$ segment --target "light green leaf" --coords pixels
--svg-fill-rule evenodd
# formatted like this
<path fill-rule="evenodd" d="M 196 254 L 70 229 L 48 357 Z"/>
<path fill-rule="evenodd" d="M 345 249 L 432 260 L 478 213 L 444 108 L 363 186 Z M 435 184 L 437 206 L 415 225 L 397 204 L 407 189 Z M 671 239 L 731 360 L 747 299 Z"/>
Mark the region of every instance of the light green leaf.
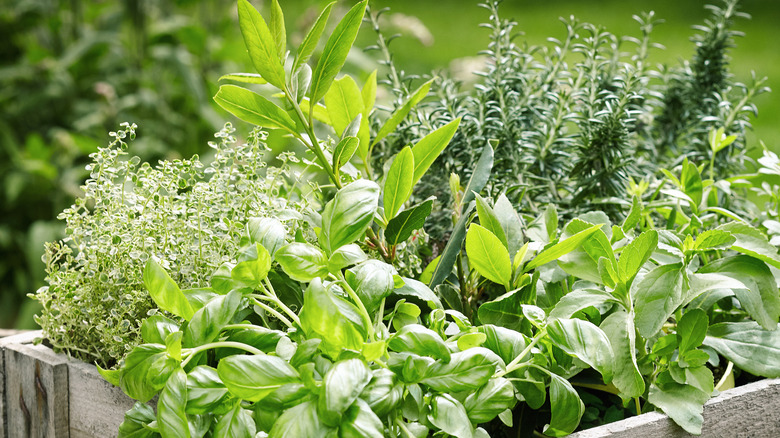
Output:
<path fill-rule="evenodd" d="M 212 434 L 213 438 L 255 438 L 256 432 L 256 425 L 250 411 L 242 408 L 240 404 L 236 404 L 231 410 L 220 418 L 213 430 Z"/>
<path fill-rule="evenodd" d="M 247 224 L 247 232 L 252 243 L 260 243 L 269 253 L 273 257 L 278 249 L 284 244 L 287 233 L 285 226 L 278 219 L 270 217 L 256 218 L 249 218 Z"/>
<path fill-rule="evenodd" d="M 713 348 L 739 368 L 758 376 L 773 378 L 780 378 L 780 330 L 767 331 L 756 323 L 752 322 L 726 323 L 714 324 L 709 328 L 703 344 Z"/>
<path fill-rule="evenodd" d="M 712 230 L 707 230 L 700 234 L 696 239 L 694 249 L 698 251 L 718 250 L 729 249 L 737 240 L 728 232 L 721 229 L 710 229 Z"/>
<path fill-rule="evenodd" d="M 118 438 L 158 438 L 160 434 L 152 430 L 148 426 L 149 424 L 156 421 L 155 413 L 152 407 L 143 403 L 136 402 L 133 407 L 124 414 L 124 420 L 119 427 L 118 432 Z"/>
<path fill-rule="evenodd" d="M 641 234 L 624 248 L 618 261 L 618 273 L 622 282 L 627 285 L 631 283 L 641 268 L 650 257 L 658 244 L 658 233 L 654 230 L 648 230 Z"/>
<path fill-rule="evenodd" d="M 551 416 L 550 423 L 544 427 L 543 432 L 549 436 L 561 437 L 572 433 L 579 424 L 581 418 L 585 411 L 585 407 L 578 395 L 576 391 L 567 380 L 555 374 L 551 373 L 550 392 Z"/>
<path fill-rule="evenodd" d="M 547 329 L 550 340 L 558 347 L 568 354 L 583 361 L 602 374 L 604 382 L 608 383 L 612 380 L 614 364 L 614 357 L 610 342 L 605 333 L 598 327 L 590 322 L 578 319 L 553 319 L 548 324 Z"/>
<path fill-rule="evenodd" d="M 424 356 L 429 356 L 449 363 L 452 354 L 442 338 L 436 332 L 418 324 L 407 324 L 391 337 L 388 343 L 388 347 L 397 352 L 409 352 Z"/>
<path fill-rule="evenodd" d="M 524 319 L 522 312 L 522 306 L 527 300 L 523 289 L 516 289 L 502 295 L 491 301 L 482 304 L 478 309 L 478 315 L 479 319 L 482 324 L 493 324 L 507 328 L 519 330 L 522 328 L 521 324 Z"/>
<path fill-rule="evenodd" d="M 523 272 L 528 272 L 540 266 L 558 259 L 562 256 L 572 251 L 578 247 L 593 234 L 600 230 L 601 225 L 596 225 L 579 232 L 568 238 L 559 242 L 544 250 L 525 265 Z"/>
<path fill-rule="evenodd" d="M 472 224 L 470 227 L 466 237 L 466 251 L 468 255 L 470 264 L 484 277 L 496 283 L 504 285 L 509 291 L 512 273 L 511 268 L 511 263 L 508 251 L 499 239 L 487 229 L 477 224 Z"/>
<path fill-rule="evenodd" d="M 231 270 L 231 278 L 237 282 L 243 285 L 255 288 L 259 287 L 262 281 L 266 278 L 271 267 L 271 257 L 267 250 L 259 243 L 254 244 L 242 249 L 238 264 Z"/>
<path fill-rule="evenodd" d="M 602 257 L 611 266 L 617 264 L 616 259 L 608 238 L 602 229 L 598 229 L 589 237 L 582 242 L 581 246 L 560 257 L 557 264 L 567 273 L 576 277 L 596 283 L 602 283 L 602 279 L 599 272 L 599 261 Z M 576 218 L 566 225 L 562 238 L 565 239 L 590 228 L 594 225 Z"/>
<path fill-rule="evenodd" d="M 513 408 L 516 403 L 515 391 L 511 382 L 504 378 L 491 378 L 487 384 L 468 396 L 464 402 L 464 406 L 471 421 L 476 424 L 489 422 L 502 412 L 508 409 Z"/>
<path fill-rule="evenodd" d="M 412 149 L 414 156 L 414 167 L 412 185 L 416 184 L 422 177 L 449 143 L 457 130 L 461 119 L 457 118 L 427 135 L 414 145 Z"/>
<path fill-rule="evenodd" d="M 146 288 L 152 298 L 159 308 L 181 317 L 187 320 L 191 319 L 194 312 L 192 307 L 178 286 L 171 278 L 161 265 L 151 256 L 145 266 L 143 274 L 143 281 Z"/>
<path fill-rule="evenodd" d="M 378 260 L 369 259 L 349 270 L 354 276 L 347 276 L 347 280 L 370 314 L 377 310 L 383 299 L 389 295 L 394 289 L 394 281 L 393 277 L 395 270 L 393 266 Z"/>
<path fill-rule="evenodd" d="M 621 227 L 621 228 L 625 233 L 635 228 L 641 219 L 642 209 L 641 201 L 638 196 L 633 196 L 632 201 L 632 206 Z"/>
<path fill-rule="evenodd" d="M 320 249 L 310 244 L 306 243 L 293 242 L 282 247 L 277 252 L 276 259 L 286 274 L 291 278 L 297 281 L 304 282 L 308 282 L 317 277 L 325 277 L 328 273 L 328 259 Z"/>
<path fill-rule="evenodd" d="M 260 84 L 265 84 L 268 82 L 258 74 L 252 73 L 234 73 L 221 76 L 218 81 L 226 80 L 230 80 L 243 83 Z"/>
<path fill-rule="evenodd" d="M 285 411 L 276 421 L 270 431 L 268 437 L 273 438 L 308 437 L 309 438 L 327 438 L 337 431 L 327 426 L 319 420 L 315 401 L 306 401 Z"/>
<path fill-rule="evenodd" d="M 681 263 L 658 266 L 649 272 L 637 285 L 634 298 L 635 304 L 635 324 L 640 334 L 647 339 L 654 336 L 668 319 L 684 301 L 684 287 Z"/>
<path fill-rule="evenodd" d="M 507 249 L 508 251 L 509 248 L 506 235 L 503 227 L 492 207 L 488 204 L 486 200 L 480 196 L 476 194 L 476 206 L 480 224 L 498 238 Z M 514 255 L 511 252 L 510 255 Z"/>
<path fill-rule="evenodd" d="M 434 200 L 430 199 L 407 209 L 401 212 L 396 216 L 389 220 L 385 232 L 385 238 L 390 245 L 397 245 L 409 239 L 414 231 L 420 229 L 424 226 L 425 220 L 431 213 Z"/>
<path fill-rule="evenodd" d="M 311 337 L 317 336 L 323 340 L 321 346 L 323 352 L 335 359 L 343 348 L 360 351 L 365 341 L 365 329 L 359 312 L 355 305 L 337 296 L 323 286 L 321 279 L 315 277 L 304 294 L 304 304 L 300 314 L 301 326 L 306 334 Z"/>
<path fill-rule="evenodd" d="M 328 260 L 328 270 L 331 272 L 336 272 L 347 267 L 366 261 L 369 258 L 357 244 L 352 244 L 343 246 L 334 252 Z"/>
<path fill-rule="evenodd" d="M 238 0 L 238 6 L 239 24 L 243 38 L 253 64 L 255 68 L 265 80 L 280 89 L 284 89 L 285 83 L 285 74 L 276 41 L 260 13 L 246 0 Z"/>
<path fill-rule="evenodd" d="M 609 340 L 615 357 L 612 383 L 619 389 L 621 398 L 626 401 L 632 398 L 639 397 L 644 393 L 646 386 L 642 375 L 638 368 L 636 354 L 636 331 L 634 325 L 633 317 L 623 310 L 619 310 L 609 316 L 601 323 L 600 327 L 604 332 Z"/>
<path fill-rule="evenodd" d="M 184 329 L 183 341 L 182 342 L 183 346 L 189 348 L 199 346 L 214 341 L 219 335 L 223 327 L 231 322 L 241 303 L 242 296 L 239 291 L 235 290 L 225 295 L 218 295 L 195 313 Z"/>
<path fill-rule="evenodd" d="M 693 386 L 674 383 L 666 383 L 662 389 L 654 384 L 651 385 L 649 393 L 648 401 L 659 408 L 680 426 L 690 434 L 700 435 L 703 421 L 703 406 L 710 397 L 710 395 Z"/>
<path fill-rule="evenodd" d="M 180 367 L 180 362 L 175 360 L 168 355 L 165 346 L 158 344 L 143 344 L 134 348 L 125 358 L 119 378 L 119 386 L 128 396 L 143 403 L 148 401 L 164 387 L 170 375 Z"/>
<path fill-rule="evenodd" d="M 365 0 L 352 7 L 338 24 L 328 39 L 321 55 L 320 59 L 313 72 L 311 89 L 309 94 L 312 102 L 316 103 L 328 92 L 334 79 L 342 67 L 358 33 L 365 11 L 367 0 Z"/>
<path fill-rule="evenodd" d="M 451 393 L 475 389 L 485 385 L 495 372 L 500 358 L 491 351 L 482 347 L 474 347 L 462 352 L 453 353 L 448 363 L 438 361 L 431 366 L 421 383 L 426 384 L 436 391 Z"/>
<path fill-rule="evenodd" d="M 718 227 L 717 230 L 721 230 L 729 232 L 737 241 L 732 245 L 732 249 L 747 255 L 754 257 L 775 267 L 780 269 L 780 256 L 778 255 L 777 248 L 769 243 L 766 237 L 757 229 L 745 223 L 739 222 L 732 222 Z"/>
<path fill-rule="evenodd" d="M 393 290 L 392 294 L 409 302 L 417 304 L 421 306 L 425 305 L 431 310 L 443 308 L 442 303 L 433 291 L 420 281 L 404 277 L 403 276 L 404 285 Z"/>
<path fill-rule="evenodd" d="M 322 388 L 318 401 L 318 412 L 320 420 L 331 427 L 337 427 L 340 423 L 342 414 L 350 407 L 373 377 L 370 370 L 362 359 L 354 358 L 336 362 L 325 375 L 322 381 Z"/>
<path fill-rule="evenodd" d="M 443 394 L 434 396 L 431 401 L 431 410 L 428 419 L 432 424 L 448 435 L 459 438 L 472 438 L 474 435 L 474 429 L 463 405 L 457 400 L 448 394 Z"/>
<path fill-rule="evenodd" d="M 202 414 L 213 413 L 218 415 L 226 413 L 238 400 L 233 398 L 226 387 L 219 378 L 217 370 L 208 366 L 202 365 L 193 369 L 187 377 L 187 387 L 186 414 Z"/>
<path fill-rule="evenodd" d="M 233 85 L 222 85 L 217 93 L 214 97 L 215 102 L 223 108 L 240 119 L 258 126 L 269 128 L 278 128 L 283 129 L 290 133 L 297 134 L 296 124 L 289 115 L 282 109 L 264 97 L 247 89 Z"/>
<path fill-rule="evenodd" d="M 359 141 L 357 137 L 348 136 L 345 137 L 339 142 L 334 150 L 332 161 L 333 167 L 335 169 L 339 169 L 350 160 L 359 146 Z"/>
<path fill-rule="evenodd" d="M 401 107 L 396 110 L 388 119 L 380 129 L 376 135 L 371 145 L 375 145 L 389 134 L 395 131 L 396 127 L 404 120 L 414 106 L 427 96 L 434 79 L 432 79 L 423 84 L 416 90 L 412 94 L 404 103 Z"/>
<path fill-rule="evenodd" d="M 172 373 L 160 395 L 157 404 L 157 422 L 160 432 L 163 437 L 175 437 L 190 438 L 190 433 L 187 417 L 185 413 L 185 407 L 187 399 L 187 389 L 186 385 L 187 377 L 186 373 L 181 368 Z"/>
<path fill-rule="evenodd" d="M 261 400 L 280 387 L 288 383 L 297 383 L 301 381 L 298 372 L 285 361 L 279 357 L 267 355 L 234 355 L 220 360 L 217 368 L 219 377 L 228 389 L 235 397 L 253 402 Z"/>
<path fill-rule="evenodd" d="M 339 438 L 371 438 L 384 436 L 384 426 L 382 421 L 367 403 L 361 399 L 357 399 L 353 405 L 351 405 L 342 418 L 339 427 Z"/>
<path fill-rule="evenodd" d="M 346 75 L 334 81 L 328 92 L 324 96 L 324 100 L 328 113 L 331 126 L 334 128 L 336 135 L 340 136 L 355 118 L 362 115 L 364 111 L 362 99 L 360 90 L 353 78 L 349 75 Z"/>
<path fill-rule="evenodd" d="M 316 48 L 318 43 L 325 28 L 332 8 L 335 2 L 330 2 L 323 10 L 312 27 L 307 34 L 303 41 L 298 48 L 297 54 L 293 63 L 292 71 L 297 72 L 301 65 L 306 64 Z"/>
<path fill-rule="evenodd" d="M 507 364 L 513 360 L 525 349 L 527 344 L 523 335 L 516 331 L 506 328 L 489 324 L 482 324 L 477 328 L 480 332 L 485 334 L 486 338 L 483 346 L 494 352 Z"/>
<path fill-rule="evenodd" d="M 286 37 L 287 39 L 283 12 L 277 0 L 271 0 L 271 12 L 269 29 L 277 45 L 278 55 L 283 64 L 286 54 Z"/>
<path fill-rule="evenodd" d="M 320 243 L 329 255 L 340 247 L 354 242 L 362 236 L 373 220 L 377 208 L 380 189 L 378 185 L 372 181 L 362 179 L 353 182 L 339 190 L 331 201 L 327 203 L 322 214 L 322 229 L 319 236 Z"/>
<path fill-rule="evenodd" d="M 413 178 L 413 171 L 415 168 L 415 157 L 411 148 L 407 146 L 398 153 L 392 163 L 388 172 L 384 188 L 384 215 L 387 220 L 393 219 L 411 194 L 414 181 Z"/>
<path fill-rule="evenodd" d="M 686 312 L 678 322 L 676 335 L 678 338 L 678 344 L 679 352 L 681 356 L 687 352 L 700 346 L 706 335 L 709 324 L 708 318 L 705 312 L 699 309 L 694 309 Z"/>
<path fill-rule="evenodd" d="M 691 198 L 694 204 L 692 208 L 696 209 L 700 204 L 702 200 L 702 195 L 703 187 L 701 177 L 697 167 L 686 158 L 683 163 L 681 177 L 682 190 Z"/>
<path fill-rule="evenodd" d="M 518 250 L 523 246 L 524 239 L 523 228 L 523 224 L 514 207 L 505 195 L 501 194 L 496 201 L 493 207 L 493 210 L 504 231 L 507 243 L 507 247 L 510 255 L 513 259 Z"/>
<path fill-rule="evenodd" d="M 550 313 L 549 318 L 569 318 L 577 312 L 588 307 L 595 306 L 599 306 L 605 303 L 612 302 L 619 302 L 612 294 L 603 290 L 594 288 L 587 288 L 585 289 L 576 289 L 562 297 L 558 302 Z"/>

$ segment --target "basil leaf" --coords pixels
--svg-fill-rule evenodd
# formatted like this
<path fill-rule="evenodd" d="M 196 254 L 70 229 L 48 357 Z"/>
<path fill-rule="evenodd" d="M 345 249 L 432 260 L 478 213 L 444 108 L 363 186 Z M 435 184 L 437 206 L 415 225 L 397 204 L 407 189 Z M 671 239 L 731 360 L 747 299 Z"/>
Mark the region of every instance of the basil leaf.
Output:
<path fill-rule="evenodd" d="M 201 365 L 196 367 L 188 374 L 186 384 L 187 388 L 186 413 L 194 415 L 212 413 L 218 415 L 226 414 L 238 401 L 229 392 L 227 388 L 219 378 L 217 370 L 209 366 Z"/>
<path fill-rule="evenodd" d="M 136 347 L 126 356 L 124 364 L 121 369 L 120 380 L 120 387 L 128 396 L 143 403 L 148 401 L 164 387 L 169 377 L 179 366 L 179 362 L 169 356 L 164 346 L 159 344 L 144 344 Z"/>
<path fill-rule="evenodd" d="M 316 103 L 328 92 L 335 77 L 342 67 L 358 33 L 365 10 L 367 1 L 363 1 L 352 7 L 338 24 L 327 41 L 319 60 L 312 74 L 312 82 L 310 92 L 310 99 L 312 103 Z"/>
<path fill-rule="evenodd" d="M 194 312 L 189 302 L 176 284 L 157 260 L 150 256 L 145 266 L 143 273 L 143 282 L 150 295 L 159 308 L 181 317 L 188 321 L 191 318 Z"/>
<path fill-rule="evenodd" d="M 577 312 L 591 306 L 599 306 L 609 302 L 613 302 L 617 303 L 618 301 L 612 294 L 603 290 L 594 288 L 588 288 L 584 289 L 576 289 L 562 297 L 558 302 L 550 313 L 550 319 L 561 318 L 569 318 Z"/>
<path fill-rule="evenodd" d="M 486 200 L 480 196 L 476 194 L 476 206 L 480 224 L 498 238 L 508 251 L 508 244 L 506 235 L 504 229 L 499 221 L 496 213 Z"/>
<path fill-rule="evenodd" d="M 381 303 L 382 299 L 388 296 L 394 290 L 394 282 L 393 277 L 395 270 L 392 265 L 376 260 L 370 259 L 361 263 L 350 270 L 354 275 L 354 277 L 348 277 L 348 280 L 370 315 L 374 313 Z"/>
<path fill-rule="evenodd" d="M 161 436 L 180 437 L 190 438 L 190 432 L 187 417 L 185 413 L 185 407 L 187 399 L 187 374 L 180 368 L 172 373 L 160 395 L 157 405 L 157 422 Z"/>
<path fill-rule="evenodd" d="M 273 258 L 279 248 L 284 245 L 287 233 L 284 224 L 276 218 L 265 217 L 263 218 L 249 218 L 247 225 L 247 232 L 252 243 L 259 243 L 266 249 Z"/>
<path fill-rule="evenodd" d="M 483 304 L 478 309 L 478 315 L 479 319 L 482 324 L 492 324 L 515 330 L 522 330 L 522 323 L 524 319 L 522 312 L 522 304 L 526 301 L 524 296 L 523 289 L 519 289 L 505 293 L 494 300 Z"/>
<path fill-rule="evenodd" d="M 240 404 L 236 404 L 232 410 L 222 416 L 217 423 L 212 433 L 213 438 L 254 438 L 256 434 L 256 426 L 251 414 L 248 410 L 241 408 Z"/>
<path fill-rule="evenodd" d="M 301 326 L 308 337 L 318 337 L 322 339 L 321 350 L 332 358 L 336 358 L 343 348 L 359 351 L 361 350 L 366 336 L 361 316 L 355 305 L 335 295 L 324 287 L 320 279 L 316 277 L 310 284 L 304 296 L 304 304 L 300 314 Z"/>
<path fill-rule="evenodd" d="M 353 405 L 347 410 L 339 426 L 339 438 L 371 438 L 384 436 L 384 426 L 382 421 L 366 402 L 358 398 Z"/>
<path fill-rule="evenodd" d="M 296 124 L 287 112 L 266 98 L 250 90 L 234 85 L 222 85 L 213 99 L 221 107 L 243 121 L 265 128 L 279 128 L 293 134 L 297 133 Z"/>
<path fill-rule="evenodd" d="M 712 348 L 732 362 L 739 368 L 755 375 L 774 378 L 780 377 L 780 330 L 767 331 L 756 323 L 752 322 L 724 323 L 714 324 L 709 329 L 703 343 Z"/>
<path fill-rule="evenodd" d="M 336 362 L 322 379 L 322 389 L 318 400 L 317 411 L 322 422 L 336 428 L 342 421 L 342 415 L 355 401 L 371 379 L 372 375 L 368 367 L 362 359 L 355 358 Z"/>
<path fill-rule="evenodd" d="M 349 245 L 345 245 L 333 252 L 328 261 L 328 269 L 332 272 L 336 272 L 353 265 L 366 261 L 369 258 L 357 244 L 351 244 Z"/>
<path fill-rule="evenodd" d="M 480 388 L 475 392 L 467 396 L 463 404 L 472 423 L 476 424 L 483 423 L 493 420 L 500 413 L 515 406 L 516 400 L 514 388 L 511 382 L 504 378 L 491 378 L 486 385 Z"/>
<path fill-rule="evenodd" d="M 608 383 L 612 380 L 614 361 L 614 357 L 609 339 L 601 329 L 587 321 L 576 319 L 553 319 L 548 323 L 547 330 L 550 339 L 554 345 L 560 348 L 566 353 L 583 361 L 602 374 L 604 382 Z"/>
<path fill-rule="evenodd" d="M 438 297 L 430 288 L 420 281 L 405 277 L 402 277 L 404 285 L 399 288 L 395 288 L 392 292 L 393 295 L 420 306 L 425 305 L 431 310 L 438 309 L 443 309 L 442 303 Z"/>
<path fill-rule="evenodd" d="M 439 392 L 455 392 L 475 389 L 485 385 L 495 371 L 500 359 L 491 351 L 482 347 L 475 347 L 462 352 L 453 353 L 448 363 L 437 361 L 430 369 L 427 376 L 420 381 Z"/>
<path fill-rule="evenodd" d="M 510 283 L 512 275 L 511 262 L 507 249 L 498 237 L 482 226 L 473 223 L 469 228 L 466 238 L 466 251 L 468 255 L 470 264 L 484 277 L 496 283 L 504 285 L 508 291 L 510 288 Z"/>
<path fill-rule="evenodd" d="M 563 240 L 547 248 L 541 252 L 533 259 L 527 263 L 522 272 L 528 272 L 533 269 L 555 260 L 579 247 L 584 241 L 599 230 L 602 225 L 596 225 L 579 232 L 570 237 Z"/>
<path fill-rule="evenodd" d="M 351 183 L 339 190 L 331 201 L 327 203 L 322 214 L 322 227 L 319 237 L 321 245 L 329 255 L 342 246 L 352 243 L 362 236 L 373 220 L 377 208 L 380 189 L 377 184 L 372 181 L 362 179 Z"/>
<path fill-rule="evenodd" d="M 309 438 L 325 438 L 335 431 L 320 422 L 318 415 L 315 402 L 308 401 L 286 410 L 275 422 L 269 433 L 269 438 L 306 437 Z"/>
<path fill-rule="evenodd" d="M 285 361 L 279 357 L 267 355 L 236 355 L 222 359 L 218 365 L 218 375 L 230 392 L 238 398 L 254 402 L 259 401 L 284 384 L 300 382 L 299 373 Z"/>
<path fill-rule="evenodd" d="M 635 323 L 640 334 L 647 339 L 654 336 L 668 319 L 684 301 L 682 263 L 658 266 L 645 275 L 637 285 L 634 296 L 635 308 Z"/>
<path fill-rule="evenodd" d="M 371 380 L 360 395 L 360 398 L 366 402 L 377 415 L 384 416 L 397 406 L 400 401 L 404 391 L 403 384 L 397 382 L 395 373 L 385 368 L 380 368 L 373 371 L 373 375 Z"/>
<path fill-rule="evenodd" d="M 118 438 L 152 438 L 159 437 L 158 433 L 146 427 L 151 423 L 156 421 L 155 413 L 152 407 L 144 403 L 136 402 L 133 407 L 124 414 L 124 420 L 120 425 L 118 431 Z"/>
<path fill-rule="evenodd" d="M 257 243 L 242 249 L 240 255 L 239 262 L 231 271 L 231 278 L 235 281 L 242 285 L 254 288 L 258 288 L 269 273 L 271 266 L 271 257 L 267 250 L 261 244 Z"/>
<path fill-rule="evenodd" d="M 253 64 L 255 68 L 265 80 L 280 89 L 284 89 L 285 75 L 277 44 L 261 14 L 246 0 L 238 0 L 238 6 L 239 24 L 243 38 Z"/>
<path fill-rule="evenodd" d="M 242 296 L 239 291 L 234 290 L 225 295 L 218 296 L 211 300 L 202 308 L 196 312 L 184 329 L 183 345 L 186 347 L 193 347 L 205 344 L 211 342 L 216 339 L 224 326 L 230 323 L 237 311 L 241 302 Z"/>
<path fill-rule="evenodd" d="M 396 216 L 389 220 L 385 232 L 385 238 L 390 245 L 397 245 L 405 241 L 411 236 L 414 231 L 423 227 L 426 218 L 430 215 L 432 209 L 433 201 L 434 200 L 430 199 L 400 212 Z"/>
<path fill-rule="evenodd" d="M 300 282 L 309 282 L 313 279 L 319 277 L 325 277 L 328 273 L 328 260 L 322 250 L 310 244 L 306 243 L 293 242 L 282 247 L 277 252 L 276 259 L 286 274 L 291 278 Z"/>
<path fill-rule="evenodd" d="M 472 438 L 474 435 L 474 428 L 463 405 L 457 400 L 447 393 L 434 396 L 431 400 L 431 411 L 427 419 L 435 426 L 445 433 L 458 438 Z"/>
<path fill-rule="evenodd" d="M 507 245 L 510 256 L 514 257 L 524 242 L 523 224 L 514 207 L 505 195 L 501 194 L 494 204 L 493 209 L 506 237 Z"/>
<path fill-rule="evenodd" d="M 393 350 L 399 352 L 410 352 L 425 356 L 429 356 L 446 362 L 450 361 L 451 355 L 450 351 L 442 338 L 436 332 L 418 324 L 410 324 L 405 326 L 392 336 L 388 342 L 388 347 Z"/>
<path fill-rule="evenodd" d="M 549 436 L 561 437 L 572 433 L 579 423 L 580 420 L 585 411 L 584 405 L 575 390 L 567 380 L 555 374 L 551 373 L 550 391 L 551 418 L 549 424 L 545 426 L 543 432 Z"/>
<path fill-rule="evenodd" d="M 153 344 L 162 344 L 165 342 L 165 338 L 171 333 L 179 331 L 179 325 L 172 320 L 160 314 L 156 314 L 147 318 L 141 325 L 141 332 L 144 343 Z"/>
<path fill-rule="evenodd" d="M 525 348 L 527 344 L 524 336 L 519 332 L 506 328 L 485 324 L 478 327 L 478 330 L 486 335 L 486 339 L 482 346 L 494 352 L 507 364 L 516 358 Z"/>
<path fill-rule="evenodd" d="M 602 283 L 602 279 L 599 273 L 598 265 L 601 258 L 605 258 L 607 262 L 613 265 L 617 264 L 613 250 L 610 244 L 609 239 L 603 230 L 599 229 L 588 238 L 582 242 L 581 246 L 560 257 L 557 264 L 568 274 L 596 283 Z M 574 219 L 566 225 L 562 238 L 566 239 L 593 226 L 594 225 L 579 219 Z"/>
<path fill-rule="evenodd" d="M 229 334 L 226 340 L 230 341 L 243 343 L 254 347 L 265 352 L 271 352 L 275 351 L 276 346 L 279 341 L 284 335 L 282 331 L 268 329 L 264 327 L 257 326 L 252 328 L 244 328 L 236 330 L 232 330 Z"/>

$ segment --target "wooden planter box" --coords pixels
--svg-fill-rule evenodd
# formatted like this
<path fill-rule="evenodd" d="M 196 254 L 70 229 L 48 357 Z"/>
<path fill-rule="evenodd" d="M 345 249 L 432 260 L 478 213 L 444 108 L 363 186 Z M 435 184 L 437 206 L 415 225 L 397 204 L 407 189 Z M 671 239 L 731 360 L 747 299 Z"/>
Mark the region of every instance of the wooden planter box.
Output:
<path fill-rule="evenodd" d="M 0 438 L 35 437 L 107 438 L 115 436 L 125 413 L 135 403 L 118 389 L 102 379 L 94 366 L 67 357 L 41 345 L 32 345 L 32 341 L 41 332 L 30 332 L 0 339 Z M 725 391 L 705 404 L 703 438 L 732 438 L 736 437 L 769 438 L 780 438 L 780 379 L 768 379 Z M 663 414 L 653 412 L 573 434 L 570 438 L 675 438 L 691 437 Z"/>

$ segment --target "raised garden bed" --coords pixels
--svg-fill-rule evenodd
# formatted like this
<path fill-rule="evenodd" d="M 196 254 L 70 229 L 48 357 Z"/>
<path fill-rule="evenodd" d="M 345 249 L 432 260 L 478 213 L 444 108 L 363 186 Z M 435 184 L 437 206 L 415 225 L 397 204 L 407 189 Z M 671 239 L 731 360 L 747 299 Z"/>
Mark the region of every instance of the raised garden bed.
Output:
<path fill-rule="evenodd" d="M 133 406 L 134 402 L 100 376 L 94 366 L 53 352 L 49 347 L 31 344 L 34 338 L 40 336 L 40 332 L 32 331 L 0 339 L 0 369 L 3 377 L 0 386 L 0 438 L 27 437 L 115 437 L 125 412 Z M 767 379 L 725 391 L 705 404 L 702 438 L 730 437 L 772 438 L 780 435 L 780 418 L 776 414 L 780 409 L 780 379 Z M 570 435 L 573 438 L 610 438 L 691 437 L 668 417 L 655 411 Z"/>

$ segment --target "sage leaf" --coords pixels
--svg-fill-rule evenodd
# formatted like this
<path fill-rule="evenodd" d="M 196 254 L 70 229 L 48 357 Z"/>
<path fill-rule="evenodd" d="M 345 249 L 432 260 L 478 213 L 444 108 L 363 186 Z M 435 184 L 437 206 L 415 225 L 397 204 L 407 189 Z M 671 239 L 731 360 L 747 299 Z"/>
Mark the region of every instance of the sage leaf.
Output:
<path fill-rule="evenodd" d="M 351 183 L 339 190 L 331 201 L 327 203 L 322 214 L 322 229 L 319 236 L 320 245 L 330 254 L 342 246 L 352 243 L 362 236 L 372 221 L 378 205 L 379 193 L 379 186 L 372 181 L 362 179 Z"/>
<path fill-rule="evenodd" d="M 413 172 L 412 185 L 416 184 L 423 176 L 449 143 L 457 130 L 461 119 L 458 118 L 452 121 L 428 134 L 415 144 L 412 149 L 414 159 L 413 164 Z"/>
<path fill-rule="evenodd" d="M 578 319 L 553 319 L 548 323 L 547 330 L 549 337 L 553 344 L 568 354 L 581 360 L 589 365 L 601 374 L 605 383 L 609 383 L 613 379 L 614 357 L 609 338 L 599 327 L 590 322 Z"/>
<path fill-rule="evenodd" d="M 459 438 L 472 438 L 474 435 L 474 428 L 463 405 L 449 394 L 445 393 L 433 397 L 431 401 L 431 411 L 427 419 L 435 426 L 448 435 Z"/>
<path fill-rule="evenodd" d="M 549 391 L 550 393 L 551 417 L 549 424 L 545 426 L 543 432 L 549 436 L 561 437 L 572 433 L 579 423 L 580 420 L 585 411 L 584 405 L 575 390 L 567 380 L 555 374 L 550 374 L 551 379 Z"/>
<path fill-rule="evenodd" d="M 161 310 L 164 310 L 187 320 L 191 318 L 194 312 L 189 302 L 181 291 L 179 287 L 171 278 L 165 270 L 154 257 L 150 257 L 145 266 L 143 274 L 143 281 L 146 288 L 153 300 Z"/>
<path fill-rule="evenodd" d="M 317 408 L 320 420 L 329 426 L 337 427 L 342 420 L 341 416 L 350 407 L 370 381 L 372 377 L 370 370 L 362 359 L 355 358 L 336 362 L 322 379 L 322 389 L 319 396 Z"/>
<path fill-rule="evenodd" d="M 388 347 L 397 352 L 411 352 L 419 355 L 428 356 L 447 362 L 451 360 L 451 354 L 443 339 L 436 332 L 418 324 L 409 324 L 402 328 L 389 339 Z"/>
<path fill-rule="evenodd" d="M 307 34 L 299 47 L 293 63 L 292 71 L 297 72 L 301 65 L 306 64 L 316 48 L 318 43 L 325 28 L 332 8 L 335 2 L 331 2 L 325 6 L 312 27 Z"/>
<path fill-rule="evenodd" d="M 394 218 L 411 194 L 414 181 L 413 176 L 413 172 L 415 168 L 415 158 L 411 148 L 407 146 L 398 153 L 393 161 L 387 174 L 384 190 L 384 215 L 387 220 Z"/>
<path fill-rule="evenodd" d="M 293 279 L 300 282 L 309 282 L 318 277 L 325 277 L 328 273 L 328 259 L 322 251 L 322 250 L 310 244 L 306 243 L 293 242 L 282 247 L 277 251 L 276 260 L 288 276 Z"/>
<path fill-rule="evenodd" d="M 276 41 L 261 14 L 246 0 L 238 0 L 238 6 L 239 26 L 253 65 L 260 75 L 271 84 L 280 89 L 284 89 L 285 81 L 285 74 L 278 48 Z"/>
<path fill-rule="evenodd" d="M 352 7 L 338 24 L 327 41 L 319 60 L 312 74 L 312 82 L 310 92 L 310 100 L 314 103 L 318 102 L 329 90 L 334 79 L 342 67 L 357 35 L 366 8 L 367 0 L 365 0 Z"/>
<path fill-rule="evenodd" d="M 634 295 L 635 309 L 635 324 L 640 334 L 647 339 L 654 336 L 668 319 L 684 301 L 683 279 L 681 262 L 674 264 L 658 266 L 646 274 L 638 284 Z"/>
<path fill-rule="evenodd" d="M 390 245 L 397 245 L 409 239 L 414 231 L 422 228 L 426 219 L 431 213 L 434 200 L 430 199 L 423 202 L 398 213 L 396 216 L 389 220 L 385 232 L 385 238 Z"/>
<path fill-rule="evenodd" d="M 721 323 L 712 325 L 708 330 L 703 344 L 712 348 L 732 362 L 739 368 L 755 375 L 772 378 L 780 377 L 780 330 L 766 330 L 753 321 L 747 322 Z"/>
<path fill-rule="evenodd" d="M 468 255 L 470 264 L 484 277 L 496 283 L 504 285 L 507 290 L 509 290 L 512 273 L 509 253 L 498 237 L 497 237 L 487 229 L 477 224 L 472 224 L 469 228 L 466 238 L 466 251 Z"/>
<path fill-rule="evenodd" d="M 187 417 L 185 411 L 185 407 L 187 399 L 187 388 L 186 386 L 187 374 L 180 368 L 170 375 L 166 384 L 161 393 L 157 403 L 157 423 L 162 436 L 181 437 L 190 438 L 190 433 Z"/>
<path fill-rule="evenodd" d="M 284 384 L 300 382 L 300 378 L 297 371 L 281 358 L 268 355 L 235 355 L 222 359 L 219 363 L 217 368 L 219 377 L 231 393 L 238 398 L 254 402 L 259 401 Z"/>
<path fill-rule="evenodd" d="M 289 115 L 281 108 L 264 97 L 247 89 L 233 85 L 222 85 L 214 97 L 215 102 L 227 111 L 244 121 L 259 126 L 267 128 L 280 128 L 292 134 L 297 134 L 297 129 L 295 123 Z"/>

